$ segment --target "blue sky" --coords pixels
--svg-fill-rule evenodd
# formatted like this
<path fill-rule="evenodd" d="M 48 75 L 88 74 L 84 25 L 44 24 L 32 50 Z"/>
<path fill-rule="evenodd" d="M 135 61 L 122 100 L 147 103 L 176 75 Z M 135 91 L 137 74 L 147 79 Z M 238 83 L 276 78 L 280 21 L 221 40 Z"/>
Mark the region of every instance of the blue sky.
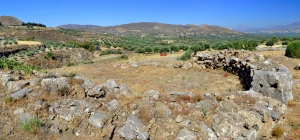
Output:
<path fill-rule="evenodd" d="M 193 24 L 198 25 L 202 24 L 215 25 L 230 28 L 234 28 L 241 24 L 245 24 L 252 27 L 259 27 L 271 25 L 286 25 L 300 20 L 300 0 L 0 0 L 0 15 L 8 15 L 16 17 L 25 22 L 35 22 L 44 24 L 51 27 L 55 27 L 64 24 L 84 24 L 105 26 L 109 26 L 137 22 L 156 22 L 174 24 Z"/>

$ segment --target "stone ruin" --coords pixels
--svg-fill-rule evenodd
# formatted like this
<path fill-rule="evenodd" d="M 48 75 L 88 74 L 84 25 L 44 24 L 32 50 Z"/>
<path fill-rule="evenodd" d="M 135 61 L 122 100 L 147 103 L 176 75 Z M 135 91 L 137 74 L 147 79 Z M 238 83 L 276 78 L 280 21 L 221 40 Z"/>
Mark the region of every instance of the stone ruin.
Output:
<path fill-rule="evenodd" d="M 238 76 L 245 90 L 251 90 L 262 93 L 263 95 L 268 97 L 272 97 L 284 103 L 288 103 L 289 101 L 293 99 L 292 90 L 292 75 L 287 67 L 269 59 L 267 60 L 264 59 L 263 55 L 259 54 L 256 52 L 251 52 L 242 50 L 240 51 L 235 51 L 223 50 L 223 51 L 211 53 L 203 54 L 199 54 L 195 55 L 192 59 L 192 63 L 188 62 L 176 67 L 189 68 L 194 67 L 192 68 L 204 69 L 208 68 L 213 69 L 224 69 L 226 72 L 234 74 Z"/>

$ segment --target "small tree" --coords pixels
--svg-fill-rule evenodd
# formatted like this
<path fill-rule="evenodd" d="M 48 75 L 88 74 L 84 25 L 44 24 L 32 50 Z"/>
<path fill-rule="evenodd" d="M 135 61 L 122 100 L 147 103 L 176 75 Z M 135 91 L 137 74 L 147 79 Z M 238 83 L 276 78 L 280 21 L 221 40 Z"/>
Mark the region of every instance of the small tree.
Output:
<path fill-rule="evenodd" d="M 153 51 L 152 47 L 146 46 L 148 47 L 144 47 L 146 48 L 144 49 L 146 53 L 148 53 L 153 52 Z"/>
<path fill-rule="evenodd" d="M 179 47 L 172 45 L 171 47 L 171 51 L 178 52 L 179 52 Z"/>
<path fill-rule="evenodd" d="M 266 42 L 266 46 L 273 46 L 275 42 L 273 41 L 275 40 L 269 40 Z"/>
<path fill-rule="evenodd" d="M 286 49 L 285 56 L 293 58 L 300 58 L 300 41 L 294 41 L 292 42 L 288 45 Z"/>
<path fill-rule="evenodd" d="M 3 26 L 1 22 L 0 21 L 0 26 Z"/>

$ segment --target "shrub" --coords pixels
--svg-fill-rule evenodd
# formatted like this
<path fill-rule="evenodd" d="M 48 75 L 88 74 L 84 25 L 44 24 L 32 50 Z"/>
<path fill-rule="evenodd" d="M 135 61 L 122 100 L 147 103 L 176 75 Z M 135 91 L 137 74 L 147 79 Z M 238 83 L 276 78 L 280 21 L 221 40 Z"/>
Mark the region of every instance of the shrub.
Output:
<path fill-rule="evenodd" d="M 69 88 L 65 86 L 62 87 L 58 89 L 57 88 L 57 93 L 62 96 L 70 94 L 69 93 Z"/>
<path fill-rule="evenodd" d="M 218 101 L 222 101 L 223 100 L 221 96 L 216 96 L 216 100 Z"/>
<path fill-rule="evenodd" d="M 191 53 L 194 52 L 190 49 L 186 50 L 184 54 L 177 59 L 184 61 L 191 59 Z"/>
<path fill-rule="evenodd" d="M 266 42 L 266 46 L 273 46 L 275 42 L 273 41 L 275 40 L 269 40 Z"/>
<path fill-rule="evenodd" d="M 153 52 L 153 51 L 152 47 L 147 46 L 146 48 L 145 46 L 145 52 L 148 53 Z"/>
<path fill-rule="evenodd" d="M 134 50 L 136 54 L 137 53 L 145 53 L 145 49 L 140 47 L 139 47 Z"/>
<path fill-rule="evenodd" d="M 69 62 L 68 64 L 67 62 L 67 67 L 75 66 L 75 63 L 71 62 Z"/>
<path fill-rule="evenodd" d="M 179 51 L 179 47 L 172 45 L 171 47 L 171 51 L 178 52 Z"/>
<path fill-rule="evenodd" d="M 9 96 L 8 96 L 4 99 L 5 103 L 6 104 L 7 104 L 11 102 L 12 102 L 12 98 Z"/>
<path fill-rule="evenodd" d="M 300 41 L 294 41 L 292 42 L 288 45 L 286 49 L 285 56 L 293 58 L 300 58 Z"/>
<path fill-rule="evenodd" d="M 275 136 L 276 138 L 280 138 L 283 134 L 283 129 L 278 125 L 277 125 L 273 128 L 272 135 Z"/>
<path fill-rule="evenodd" d="M 121 55 L 121 59 L 128 59 L 128 56 L 124 54 L 125 55 Z"/>
<path fill-rule="evenodd" d="M 159 51 L 161 53 L 165 52 L 169 52 L 170 50 L 170 48 L 168 47 L 161 47 Z"/>
<path fill-rule="evenodd" d="M 155 53 L 159 52 L 160 48 L 157 46 L 155 46 L 153 50 L 154 54 Z"/>
<path fill-rule="evenodd" d="M 57 77 L 54 73 L 50 73 L 46 76 L 49 78 L 56 78 Z"/>
<path fill-rule="evenodd" d="M 35 133 L 38 127 L 41 126 L 41 121 L 38 117 L 34 117 L 32 118 L 31 118 L 27 121 L 23 123 L 20 124 L 21 129 L 22 129 L 28 132 Z"/>

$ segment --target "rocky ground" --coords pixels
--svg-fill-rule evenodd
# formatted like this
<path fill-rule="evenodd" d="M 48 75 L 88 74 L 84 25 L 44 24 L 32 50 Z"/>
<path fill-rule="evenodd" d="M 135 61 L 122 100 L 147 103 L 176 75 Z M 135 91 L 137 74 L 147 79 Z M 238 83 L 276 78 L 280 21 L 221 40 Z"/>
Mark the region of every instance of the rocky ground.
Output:
<path fill-rule="evenodd" d="M 207 66 L 199 68 L 194 65 L 191 60 L 191 64 L 182 65 L 181 61 L 174 60 L 175 56 L 166 58 L 147 56 L 134 55 L 129 56 L 129 60 L 111 59 L 99 60 L 92 64 L 79 65 L 70 67 L 65 67 L 49 70 L 45 73 L 36 71 L 30 75 L 24 75 L 20 72 L 4 70 L 0 73 L 1 85 L 1 99 L 0 114 L 1 118 L 0 125 L 0 138 L 5 139 L 204 139 L 286 139 L 294 139 L 299 138 L 300 121 L 297 119 L 300 112 L 298 108 L 299 92 L 298 77 L 300 73 L 292 68 L 297 66 L 298 60 L 275 56 L 267 56 L 273 60 L 286 65 L 293 77 L 293 100 L 284 102 L 254 90 L 243 91 L 243 86 L 238 76 L 230 71 L 226 72 L 222 68 L 213 70 Z M 253 56 L 253 61 L 265 62 L 266 59 L 262 60 L 257 59 Z M 28 125 L 33 127 L 23 127 Z M 182 68 L 173 68 L 178 66 Z"/>

